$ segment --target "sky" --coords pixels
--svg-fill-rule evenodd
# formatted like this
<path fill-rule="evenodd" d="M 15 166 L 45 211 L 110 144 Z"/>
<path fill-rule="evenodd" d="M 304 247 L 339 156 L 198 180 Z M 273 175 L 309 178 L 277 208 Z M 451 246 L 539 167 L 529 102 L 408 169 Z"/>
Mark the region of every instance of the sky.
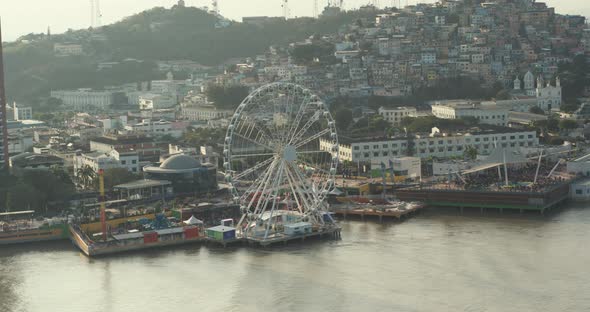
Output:
<path fill-rule="evenodd" d="M 51 27 L 52 33 L 61 33 L 69 28 L 76 29 L 90 27 L 90 0 L 0 0 L 0 15 L 2 19 L 3 36 L 5 41 L 11 41 L 23 35 L 33 32 L 37 33 L 46 32 L 48 26 Z M 282 15 L 282 0 L 219 0 L 221 14 L 235 20 L 241 20 L 242 16 Z M 156 6 L 172 7 L 178 0 L 101 0 L 102 21 L 103 25 L 115 22 L 123 18 Z M 556 7 L 557 12 L 563 14 L 578 14 L 590 16 L 590 0 L 544 0 L 548 5 Z M 291 16 L 297 16 L 312 15 L 314 0 L 290 0 Z M 371 2 L 371 0 L 345 0 L 345 9 L 354 8 Z M 187 5 L 200 7 L 210 5 L 212 0 L 185 0 Z M 436 0 L 401 0 L 401 4 L 421 2 L 432 3 Z M 380 6 L 389 6 L 396 0 L 378 0 Z M 328 0 L 318 0 L 322 8 Z"/>

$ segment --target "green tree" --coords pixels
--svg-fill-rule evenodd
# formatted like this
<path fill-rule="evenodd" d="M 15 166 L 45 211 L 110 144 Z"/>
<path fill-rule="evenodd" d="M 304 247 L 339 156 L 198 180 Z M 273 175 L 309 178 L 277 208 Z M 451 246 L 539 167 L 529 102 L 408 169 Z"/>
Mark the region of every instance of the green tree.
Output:
<path fill-rule="evenodd" d="M 469 147 L 466 147 L 463 154 L 464 154 L 464 158 L 467 160 L 471 160 L 472 161 L 477 159 L 478 151 L 475 147 L 471 146 L 467 146 Z"/>
<path fill-rule="evenodd" d="M 577 128 L 578 126 L 577 122 L 574 120 L 568 119 L 564 119 L 559 122 L 559 129 L 565 133 L 567 134 L 565 135 L 569 134 L 570 131 Z"/>
<path fill-rule="evenodd" d="M 543 109 L 542 109 L 538 106 L 534 106 L 529 109 L 529 111 L 530 113 L 544 115 L 545 113 Z"/>
<path fill-rule="evenodd" d="M 346 129 L 352 124 L 353 118 L 353 114 L 352 110 L 348 109 L 340 109 L 336 112 L 335 116 L 336 126 L 342 129 Z"/>
<path fill-rule="evenodd" d="M 140 177 L 130 172 L 124 168 L 113 168 L 104 170 L 105 190 L 111 190 L 114 186 L 118 185 L 123 184 L 137 180 Z"/>
<path fill-rule="evenodd" d="M 206 94 L 208 99 L 214 103 L 217 108 L 222 109 L 235 109 L 249 94 L 249 88 L 245 86 L 235 85 L 229 85 L 225 86 L 213 84 L 211 84 L 207 87 Z"/>
<path fill-rule="evenodd" d="M 85 188 L 91 188 L 94 183 L 94 181 L 96 177 L 96 173 L 93 168 L 87 165 L 86 165 L 77 169 L 76 176 L 79 184 L 83 186 Z"/>

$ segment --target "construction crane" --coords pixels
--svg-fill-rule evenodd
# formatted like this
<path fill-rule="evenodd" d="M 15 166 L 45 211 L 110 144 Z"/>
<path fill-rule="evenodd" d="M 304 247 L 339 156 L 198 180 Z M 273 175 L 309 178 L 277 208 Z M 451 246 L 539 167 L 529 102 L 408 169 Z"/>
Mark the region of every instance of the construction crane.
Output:
<path fill-rule="evenodd" d="M 100 7 L 100 0 L 90 0 L 91 12 L 91 27 L 101 27 L 101 21 L 102 15 Z"/>

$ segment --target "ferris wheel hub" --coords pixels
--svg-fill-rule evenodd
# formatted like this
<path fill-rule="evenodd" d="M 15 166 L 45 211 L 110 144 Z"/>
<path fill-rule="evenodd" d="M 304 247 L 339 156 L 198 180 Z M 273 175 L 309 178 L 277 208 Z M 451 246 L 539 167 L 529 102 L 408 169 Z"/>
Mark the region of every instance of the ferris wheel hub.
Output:
<path fill-rule="evenodd" d="M 295 147 L 291 145 L 287 145 L 283 150 L 283 159 L 288 162 L 293 162 L 297 160 L 297 154 L 296 147 Z"/>

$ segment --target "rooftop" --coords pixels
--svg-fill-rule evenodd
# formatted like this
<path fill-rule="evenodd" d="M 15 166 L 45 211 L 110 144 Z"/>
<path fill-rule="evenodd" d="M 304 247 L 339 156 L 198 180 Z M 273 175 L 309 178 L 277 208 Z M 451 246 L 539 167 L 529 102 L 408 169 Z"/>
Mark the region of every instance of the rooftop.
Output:
<path fill-rule="evenodd" d="M 139 180 L 128 183 L 115 186 L 114 185 L 114 189 L 126 189 L 130 190 L 135 189 L 140 189 L 152 187 L 160 187 L 169 186 L 173 184 L 169 181 L 157 180 L 143 179 L 145 180 Z"/>

